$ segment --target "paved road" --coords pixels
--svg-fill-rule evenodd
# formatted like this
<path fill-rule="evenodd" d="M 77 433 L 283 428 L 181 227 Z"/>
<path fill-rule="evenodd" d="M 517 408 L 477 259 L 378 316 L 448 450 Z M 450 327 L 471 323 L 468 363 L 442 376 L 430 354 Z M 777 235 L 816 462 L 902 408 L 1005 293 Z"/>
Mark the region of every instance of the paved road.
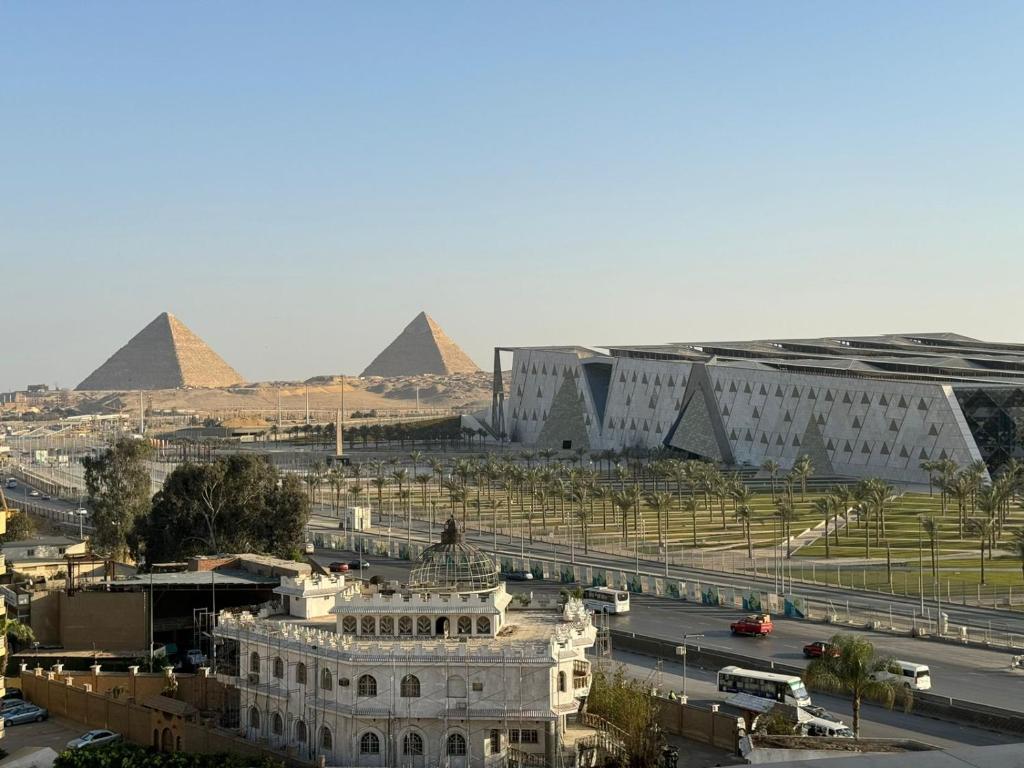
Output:
<path fill-rule="evenodd" d="M 724 650 L 790 665 L 806 666 L 801 647 L 811 641 L 828 639 L 834 631 L 830 626 L 780 618 L 775 619 L 775 631 L 767 638 L 732 637 L 728 625 L 740 612 L 641 595 L 631 598 L 631 612 L 611 619 L 612 628 L 668 639 L 681 638 L 683 634 L 704 634 L 705 638 L 689 640 L 691 644 Z M 1019 710 L 1024 708 L 1024 672 L 1010 672 L 1010 655 L 1004 652 L 975 648 L 965 648 L 949 643 L 915 639 L 842 628 L 835 630 L 868 636 L 879 652 L 901 659 L 930 665 L 934 693 Z"/>
<path fill-rule="evenodd" d="M 728 625 L 742 612 L 635 594 L 631 599 L 631 613 L 610 617 L 611 628 L 672 640 L 682 639 L 683 634 L 704 634 L 706 638 L 689 640 L 690 643 L 756 657 L 789 665 L 805 666 L 801 648 L 812 641 L 827 639 L 837 630 L 869 636 L 879 652 L 905 660 L 927 664 L 931 667 L 934 693 L 1017 710 L 1024 708 L 1024 672 L 1010 672 L 1010 655 L 1004 652 L 977 648 L 965 648 L 953 644 L 840 628 L 834 630 L 826 625 L 809 623 L 778 617 L 774 634 L 764 639 L 732 637 Z M 379 574 L 390 580 L 405 581 L 408 575 L 410 563 L 371 556 L 369 574 Z M 509 592 L 528 591 L 558 593 L 563 585 L 551 582 L 534 581 L 530 582 L 508 582 Z M 319 550 L 315 559 L 325 565 L 334 560 L 355 560 L 355 553 L 340 554 L 330 550 Z"/>
<path fill-rule="evenodd" d="M 1024 741 L 1021 737 L 1007 735 L 903 712 L 899 710 L 890 711 L 878 706 L 867 705 L 862 708 L 861 736 L 876 738 L 909 738 L 943 748 L 971 745 L 1009 744 Z M 718 693 L 715 672 L 695 669 L 691 666 L 687 671 L 686 690 L 692 703 L 720 703 L 723 697 Z M 650 658 L 622 652 L 614 652 L 614 661 L 625 665 L 627 673 L 634 678 L 654 683 L 656 679 L 655 662 Z M 846 699 L 813 693 L 812 701 L 838 716 L 849 726 L 852 722 L 852 708 Z M 674 690 L 680 694 L 683 689 L 682 665 L 665 661 L 660 674 L 662 690 Z"/>
<path fill-rule="evenodd" d="M 912 597 L 857 591 L 842 588 L 800 583 L 795 588 L 799 594 L 823 603 L 831 602 L 837 606 L 847 606 L 866 612 L 876 612 L 880 617 L 888 614 L 890 608 L 907 618 L 919 609 L 919 600 Z M 1024 637 L 1024 613 L 943 603 L 942 607 L 952 625 L 969 625 L 982 628 L 989 627 L 1003 635 L 1010 633 Z M 568 563 L 573 557 L 576 564 L 633 572 L 637 566 L 634 558 L 604 554 L 584 556 L 578 547 L 572 554 L 569 547 L 544 543 L 533 546 L 525 545 L 525 551 L 532 557 Z M 669 567 L 670 578 L 685 581 L 699 581 L 744 588 L 756 585 L 769 590 L 773 587 L 772 579 L 758 578 L 748 575 L 737 575 L 699 568 Z M 487 551 L 493 551 L 493 536 L 489 533 L 480 533 L 470 530 L 466 538 Z M 499 534 L 498 551 L 507 556 L 519 556 L 522 548 L 518 540 L 511 543 Z M 640 572 L 661 576 L 665 573 L 663 564 L 640 558 Z M 428 540 L 428 525 L 414 520 L 412 530 L 413 540 Z M 310 528 L 337 528 L 326 518 L 313 518 Z M 392 535 L 405 536 L 405 526 L 398 527 L 397 522 Z M 440 525 L 434 527 L 435 539 L 440 531 Z M 936 606 L 931 602 L 926 607 L 933 612 Z"/>

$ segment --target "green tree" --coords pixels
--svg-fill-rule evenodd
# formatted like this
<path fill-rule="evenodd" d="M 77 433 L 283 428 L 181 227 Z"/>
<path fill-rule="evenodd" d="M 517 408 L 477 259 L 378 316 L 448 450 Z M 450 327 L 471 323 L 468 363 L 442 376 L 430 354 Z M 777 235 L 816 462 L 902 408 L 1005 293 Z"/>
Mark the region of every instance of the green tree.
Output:
<path fill-rule="evenodd" d="M 299 552 L 310 511 L 310 503 L 301 478 L 293 474 L 280 475 L 265 457 L 252 454 L 238 454 L 220 458 L 209 464 L 182 464 L 168 475 L 160 491 L 154 496 L 150 515 L 138 522 L 136 533 L 143 546 L 148 563 L 180 561 L 199 554 L 249 551 L 283 557 L 292 557 Z"/>
<path fill-rule="evenodd" d="M 790 535 L 791 524 L 796 517 L 792 502 L 785 498 L 781 498 L 776 501 L 776 508 L 774 515 L 780 522 L 780 526 L 782 530 L 782 535 L 786 542 L 786 558 L 791 559 L 791 547 L 792 541 Z"/>
<path fill-rule="evenodd" d="M 837 633 L 829 642 L 839 652 L 835 655 L 827 654 L 810 662 L 804 675 L 805 682 L 810 686 L 834 693 L 848 695 L 851 699 L 853 715 L 852 728 L 855 736 L 859 736 L 861 704 L 865 699 L 877 702 L 891 709 L 902 692 L 893 681 L 877 678 L 892 665 L 893 659 L 876 655 L 873 644 L 864 637 Z"/>
<path fill-rule="evenodd" d="M 967 529 L 970 534 L 979 540 L 980 554 L 979 560 L 980 564 L 980 585 L 986 585 L 985 560 L 985 549 L 990 537 L 993 521 L 989 518 L 970 518 L 967 522 Z"/>
<path fill-rule="evenodd" d="M 766 459 L 761 465 L 762 470 L 769 473 L 771 492 L 773 500 L 776 498 L 776 481 L 780 467 L 777 461 L 770 459 Z"/>
<path fill-rule="evenodd" d="M 122 561 L 137 553 L 137 542 L 133 535 L 139 520 L 144 520 L 149 513 L 151 502 L 151 478 L 145 462 L 152 452 L 150 446 L 143 441 L 132 438 L 122 438 L 97 456 L 86 456 L 82 460 L 86 490 L 94 529 L 91 544 L 93 550 Z"/>
<path fill-rule="evenodd" d="M 658 758 L 663 742 L 663 736 L 657 724 L 657 706 L 647 685 L 641 681 L 628 679 L 623 667 L 619 666 L 611 672 L 599 666 L 594 670 L 590 692 L 586 704 L 588 713 L 599 717 L 615 726 L 623 739 L 626 752 L 625 764 L 631 768 L 649 768 L 658 764 Z"/>
<path fill-rule="evenodd" d="M 35 523 L 31 516 L 24 512 L 11 510 L 8 515 L 6 526 L 6 531 L 0 538 L 0 542 L 6 543 L 16 541 L 23 541 L 35 537 L 37 530 Z"/>
<path fill-rule="evenodd" d="M 14 646 L 14 650 L 20 647 L 31 645 L 35 640 L 35 636 L 31 626 L 23 623 L 18 620 L 3 616 L 0 620 L 0 633 L 11 641 Z"/>

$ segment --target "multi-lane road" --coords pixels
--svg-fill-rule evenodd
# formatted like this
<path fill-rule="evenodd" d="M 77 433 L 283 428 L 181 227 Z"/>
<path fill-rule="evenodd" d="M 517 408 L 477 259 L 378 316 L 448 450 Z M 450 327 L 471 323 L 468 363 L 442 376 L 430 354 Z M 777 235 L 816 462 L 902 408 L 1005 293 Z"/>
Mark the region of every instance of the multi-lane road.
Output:
<path fill-rule="evenodd" d="M 609 618 L 612 628 L 665 639 L 682 641 L 683 635 L 704 634 L 704 639 L 690 639 L 689 643 L 791 665 L 804 666 L 802 646 L 816 640 L 825 640 L 838 631 L 863 634 L 870 638 L 880 653 L 904 660 L 927 664 L 932 668 L 933 693 L 1013 709 L 1020 709 L 1024 700 L 1024 672 L 1010 671 L 1011 654 L 1004 651 L 962 646 L 957 644 L 892 635 L 776 617 L 774 633 L 766 638 L 732 637 L 728 625 L 742 612 L 644 595 L 632 595 L 630 613 Z M 408 562 L 370 557 L 371 573 L 402 582 L 408 575 Z M 551 582 L 514 582 L 508 582 L 509 591 L 559 591 L 562 585 Z M 353 553 L 338 554 L 320 549 L 316 559 L 324 564 L 334 560 L 355 560 Z"/>
<path fill-rule="evenodd" d="M 820 604 L 831 603 L 841 614 L 847 605 L 861 613 L 872 613 L 881 620 L 892 612 L 907 619 L 919 610 L 919 598 L 852 590 L 819 584 L 802 583 L 794 586 L 793 591 Z M 505 556 L 518 556 L 524 551 L 530 558 L 615 570 L 632 573 L 638 565 L 636 558 L 600 553 L 584 554 L 578 546 L 574 548 L 546 543 L 522 545 L 518 538 L 509 543 L 508 537 L 499 535 L 497 540 L 498 552 Z M 965 625 L 980 629 L 989 628 L 1001 638 L 1015 636 L 1015 642 L 1024 643 L 1024 613 L 943 602 L 941 607 L 951 626 Z M 667 572 L 671 579 L 747 589 L 756 586 L 769 592 L 774 586 L 772 579 L 745 574 L 735 574 L 685 566 L 671 566 Z M 494 538 L 491 533 L 471 530 L 466 533 L 467 539 L 486 551 L 493 551 Z M 639 558 L 639 572 L 665 576 L 664 564 Z M 429 537 L 429 525 L 414 519 L 411 532 L 413 540 L 424 543 Z M 313 517 L 310 529 L 336 528 L 337 523 L 323 517 Z M 391 538 L 405 538 L 407 531 L 406 523 L 396 518 Z M 930 615 L 935 616 L 937 605 L 930 601 L 926 607 Z M 435 537 L 441 526 L 434 525 Z"/>

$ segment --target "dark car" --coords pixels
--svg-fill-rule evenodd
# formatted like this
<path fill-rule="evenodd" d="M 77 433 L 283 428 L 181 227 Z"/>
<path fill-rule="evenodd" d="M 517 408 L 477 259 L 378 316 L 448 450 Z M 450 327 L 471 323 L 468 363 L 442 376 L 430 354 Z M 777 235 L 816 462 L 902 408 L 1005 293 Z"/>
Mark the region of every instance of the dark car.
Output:
<path fill-rule="evenodd" d="M 827 642 L 821 641 L 816 641 L 803 646 L 803 653 L 806 659 L 819 658 L 826 656 L 837 657 L 840 653 L 840 649 Z"/>
<path fill-rule="evenodd" d="M 328 566 L 328 570 L 333 573 L 343 573 L 348 572 L 350 568 L 348 563 L 340 562 L 331 562 Z"/>
<path fill-rule="evenodd" d="M 529 581 L 534 579 L 534 576 L 532 572 L 524 570 L 514 570 L 516 571 L 511 571 L 506 574 L 506 579 L 510 581 Z"/>
<path fill-rule="evenodd" d="M 366 569 L 370 568 L 370 563 L 366 561 L 355 560 L 348 563 L 349 569 L 354 570 Z"/>
<path fill-rule="evenodd" d="M 2 697 L 2 701 L 17 700 L 23 700 L 23 693 L 21 689 L 15 688 L 8 688 Z"/>

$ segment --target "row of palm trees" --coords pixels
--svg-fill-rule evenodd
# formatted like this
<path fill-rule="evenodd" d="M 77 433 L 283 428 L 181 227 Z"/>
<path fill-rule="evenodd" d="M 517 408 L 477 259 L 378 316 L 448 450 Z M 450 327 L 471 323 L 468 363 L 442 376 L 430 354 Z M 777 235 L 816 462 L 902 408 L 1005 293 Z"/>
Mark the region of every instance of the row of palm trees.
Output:
<path fill-rule="evenodd" d="M 307 472 L 306 481 L 313 499 L 322 485 L 329 486 L 331 504 L 337 509 L 345 493 L 356 502 L 371 491 L 382 509 L 386 490 L 409 516 L 414 501 L 433 513 L 444 504 L 464 523 L 489 519 L 496 530 L 500 510 L 504 510 L 508 541 L 514 540 L 514 515 L 518 509 L 521 535 L 533 542 L 535 520 L 546 534 L 560 526 L 579 529 L 584 551 L 589 552 L 592 526 L 599 522 L 602 533 L 618 527 L 625 547 L 643 531 L 641 508 L 654 512 L 658 547 L 668 547 L 670 513 L 688 518 L 692 547 L 698 547 L 698 514 L 706 514 L 709 524 L 718 512 L 721 530 L 727 530 L 729 517 L 742 528 L 749 559 L 754 557 L 752 525 L 772 519 L 786 543 L 786 558 L 791 558 L 792 526 L 799 518 L 796 497 L 805 502 L 808 482 L 816 471 L 810 458 L 802 455 L 784 476 L 778 463 L 769 459 L 761 467 L 768 476 L 774 510 L 767 516 L 757 515 L 755 492 L 737 473 L 726 473 L 712 463 L 664 456 L 620 454 L 610 451 L 590 454 L 591 463 L 585 463 L 586 451 L 577 451 L 567 457 L 553 450 L 523 451 L 514 459 L 491 455 L 442 459 L 415 449 L 405 457 L 411 469 L 396 456 L 327 469 L 320 463 Z M 942 517 L 956 501 L 960 540 L 968 533 L 978 540 L 983 556 L 987 548 L 989 559 L 1003 534 L 1010 511 L 1021 495 L 1024 465 L 1011 461 L 990 484 L 983 462 L 960 468 L 949 460 L 921 463 L 942 496 Z M 810 507 L 825 524 L 825 558 L 832 558 L 831 545 L 840 546 L 840 534 L 848 535 L 851 513 L 863 533 L 864 557 L 871 558 L 873 549 L 888 541 L 886 518 L 903 495 L 881 479 L 869 478 L 852 485 L 837 485 L 811 500 Z M 921 533 L 928 538 L 934 573 L 942 524 L 932 516 L 920 516 Z M 1024 533 L 1015 530 L 1014 547 L 1024 562 Z"/>

